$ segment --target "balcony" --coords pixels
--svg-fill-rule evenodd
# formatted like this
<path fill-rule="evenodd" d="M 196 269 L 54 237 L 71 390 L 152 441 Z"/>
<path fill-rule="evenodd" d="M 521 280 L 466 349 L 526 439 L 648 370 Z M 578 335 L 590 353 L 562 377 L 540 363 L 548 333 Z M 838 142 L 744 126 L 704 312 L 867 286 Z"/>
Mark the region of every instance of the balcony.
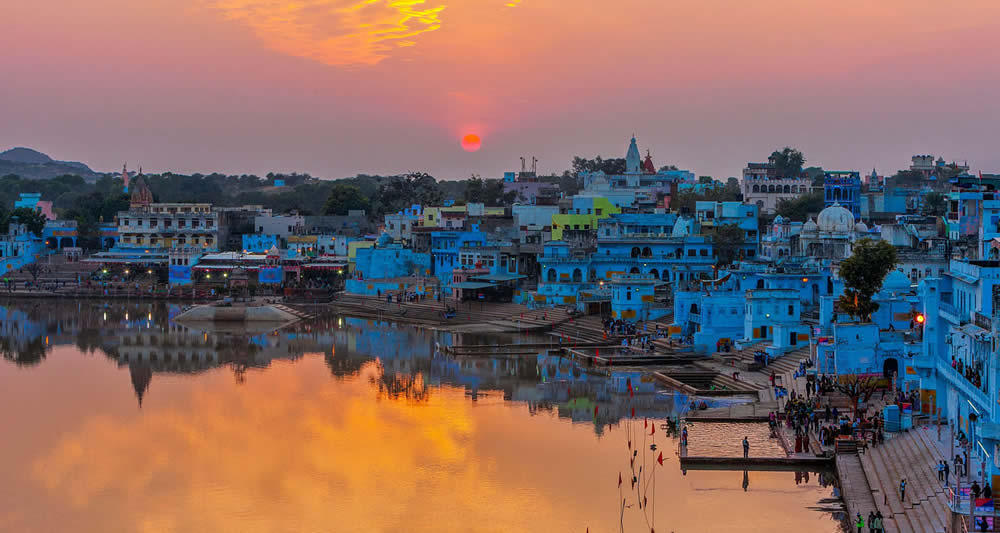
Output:
<path fill-rule="evenodd" d="M 940 375 L 946 378 L 948 382 L 964 396 L 975 403 L 976 407 L 983 412 L 991 412 L 991 407 L 987 394 L 970 382 L 961 374 L 942 359 L 938 359 L 937 364 L 937 370 Z"/>

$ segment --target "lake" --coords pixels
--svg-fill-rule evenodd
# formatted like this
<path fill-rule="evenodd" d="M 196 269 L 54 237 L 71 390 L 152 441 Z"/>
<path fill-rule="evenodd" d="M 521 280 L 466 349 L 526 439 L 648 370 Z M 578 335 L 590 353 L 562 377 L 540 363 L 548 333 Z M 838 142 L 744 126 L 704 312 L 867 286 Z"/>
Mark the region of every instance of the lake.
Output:
<path fill-rule="evenodd" d="M 435 343 L 531 342 L 539 337 L 456 335 L 326 314 L 279 331 L 237 332 L 200 331 L 170 321 L 182 308 L 162 303 L 20 301 L 0 302 L 0 427 L 4 428 L 0 445 L 0 532 L 361 532 L 522 531 L 583 532 L 840 531 L 829 473 L 679 470 L 677 438 L 665 435 L 664 421 L 682 411 L 689 401 L 631 374 L 592 374 L 564 359 L 547 355 L 462 359 L 435 353 Z M 744 429 L 720 426 L 710 436 L 724 450 L 737 450 Z M 708 425 L 692 426 L 693 441 L 706 433 Z"/>

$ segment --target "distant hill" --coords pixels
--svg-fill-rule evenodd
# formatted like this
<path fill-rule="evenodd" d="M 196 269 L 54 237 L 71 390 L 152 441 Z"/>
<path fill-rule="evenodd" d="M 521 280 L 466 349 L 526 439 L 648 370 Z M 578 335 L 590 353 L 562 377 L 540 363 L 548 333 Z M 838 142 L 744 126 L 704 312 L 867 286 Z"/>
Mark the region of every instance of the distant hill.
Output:
<path fill-rule="evenodd" d="M 66 174 L 75 174 L 88 179 L 96 179 L 100 175 L 83 163 L 70 161 L 58 161 L 43 153 L 29 148 L 17 147 L 0 153 L 0 176 L 11 174 L 16 174 L 26 179 L 49 179 Z"/>

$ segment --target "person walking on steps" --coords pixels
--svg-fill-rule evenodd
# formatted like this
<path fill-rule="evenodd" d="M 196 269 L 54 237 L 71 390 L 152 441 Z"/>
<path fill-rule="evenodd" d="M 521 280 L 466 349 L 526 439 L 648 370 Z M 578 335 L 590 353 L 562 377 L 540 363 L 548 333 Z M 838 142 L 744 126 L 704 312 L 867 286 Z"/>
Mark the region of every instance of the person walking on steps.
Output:
<path fill-rule="evenodd" d="M 747 437 L 746 435 L 742 442 L 743 447 L 744 459 L 748 459 L 749 450 L 750 446 L 748 439 L 748 435 Z"/>
<path fill-rule="evenodd" d="M 900 501 L 905 503 L 905 499 L 906 481 L 904 477 L 900 482 L 899 488 L 900 492 Z"/>
<path fill-rule="evenodd" d="M 883 516 L 881 511 L 876 511 L 876 531 L 879 533 L 884 533 L 884 529 Z"/>
<path fill-rule="evenodd" d="M 877 533 L 876 526 L 876 518 L 874 512 L 870 510 L 868 517 L 868 523 L 869 533 Z"/>
<path fill-rule="evenodd" d="M 938 477 L 939 481 L 943 482 L 944 480 L 944 462 L 940 460 L 937 466 L 938 473 Z"/>
<path fill-rule="evenodd" d="M 863 529 L 865 526 L 865 522 L 860 512 L 858 513 L 857 514 L 856 521 L 857 533 L 863 533 Z"/>

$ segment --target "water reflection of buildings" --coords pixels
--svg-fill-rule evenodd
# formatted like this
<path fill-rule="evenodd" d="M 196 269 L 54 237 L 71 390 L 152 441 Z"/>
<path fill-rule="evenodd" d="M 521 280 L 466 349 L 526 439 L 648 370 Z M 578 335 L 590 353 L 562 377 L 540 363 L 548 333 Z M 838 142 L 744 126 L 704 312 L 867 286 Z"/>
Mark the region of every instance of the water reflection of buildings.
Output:
<path fill-rule="evenodd" d="M 266 368 L 276 359 L 295 360 L 306 354 L 321 354 L 332 375 L 339 379 L 359 376 L 365 367 L 375 371 L 366 373 L 379 396 L 418 402 L 427 399 L 439 386 L 462 387 L 473 402 L 488 396 L 502 395 L 504 401 L 523 402 L 532 413 L 549 412 L 576 422 L 591 423 L 597 432 L 630 416 L 657 418 L 674 417 L 687 403 L 688 399 L 657 391 L 654 383 L 643 381 L 640 372 L 590 373 L 562 356 L 543 354 L 508 357 L 458 358 L 435 352 L 436 345 L 476 342 L 498 342 L 497 338 L 477 339 L 384 322 L 324 315 L 270 333 L 238 334 L 195 330 L 170 320 L 182 310 L 178 306 L 160 302 L 103 304 L 95 302 L 46 303 L 42 306 L 30 301 L 18 301 L 0 308 L 0 330 L 10 346 L 3 346 L 4 357 L 18 364 L 38 364 L 53 345 L 73 344 L 86 353 L 100 351 L 120 367 L 127 367 L 140 406 L 157 374 L 195 374 L 221 367 L 231 368 L 238 382 L 243 382 L 249 369 Z M 627 393 L 630 383 L 635 394 Z"/>

